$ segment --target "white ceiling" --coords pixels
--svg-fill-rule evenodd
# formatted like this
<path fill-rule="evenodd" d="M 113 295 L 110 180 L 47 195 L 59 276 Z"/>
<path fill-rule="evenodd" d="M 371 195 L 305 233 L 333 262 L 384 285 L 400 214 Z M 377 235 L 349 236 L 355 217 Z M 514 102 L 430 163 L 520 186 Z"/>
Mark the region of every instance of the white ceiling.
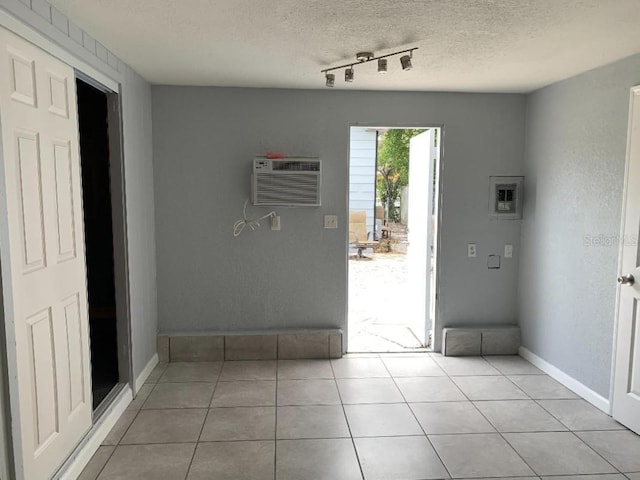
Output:
<path fill-rule="evenodd" d="M 640 0 L 133 0 L 50 0 L 53 4 L 153 84 L 304 88 L 325 88 L 321 69 L 352 61 L 357 51 L 368 50 L 381 54 L 416 46 L 412 71 L 402 72 L 397 58 L 389 59 L 389 74 L 377 75 L 375 62 L 356 67 L 354 84 L 345 84 L 342 71 L 336 71 L 336 88 L 390 90 L 526 92 L 630 55 L 640 52 Z"/>

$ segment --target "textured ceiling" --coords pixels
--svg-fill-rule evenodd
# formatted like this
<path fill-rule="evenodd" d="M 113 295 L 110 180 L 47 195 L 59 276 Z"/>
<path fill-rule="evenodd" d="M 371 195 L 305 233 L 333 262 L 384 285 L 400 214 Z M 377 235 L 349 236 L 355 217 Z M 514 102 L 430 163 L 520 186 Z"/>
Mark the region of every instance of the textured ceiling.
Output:
<path fill-rule="evenodd" d="M 342 71 L 336 71 L 336 88 L 355 89 L 396 90 L 526 92 L 627 56 L 640 52 L 640 0 L 134 0 L 50 0 L 55 6 L 154 84 L 305 88 L 325 88 L 321 69 L 352 61 L 357 51 L 368 50 L 381 54 L 416 46 L 412 70 L 403 73 L 396 58 L 389 59 L 389 74 L 377 75 L 375 62 L 356 67 L 354 84 L 345 84 Z"/>

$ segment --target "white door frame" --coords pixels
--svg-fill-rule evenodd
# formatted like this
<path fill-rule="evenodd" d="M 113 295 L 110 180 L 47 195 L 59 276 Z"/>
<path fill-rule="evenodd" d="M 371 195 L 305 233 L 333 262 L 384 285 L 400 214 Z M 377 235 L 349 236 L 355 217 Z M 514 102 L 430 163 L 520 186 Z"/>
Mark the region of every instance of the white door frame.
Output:
<path fill-rule="evenodd" d="M 435 310 L 434 314 L 432 348 L 434 352 L 439 352 L 441 348 L 441 335 L 436 334 L 441 330 L 441 323 L 439 307 L 441 259 L 441 235 L 443 186 L 444 170 L 444 151 L 445 125 L 427 122 L 414 124 L 400 124 L 382 121 L 377 123 L 349 123 L 348 128 L 348 141 L 350 141 L 350 133 L 352 127 L 407 129 L 439 129 L 438 147 L 439 151 L 438 164 L 437 207 L 437 213 L 434 243 L 436 258 L 435 283 L 431 288 L 435 289 Z M 345 280 L 346 288 L 343 336 L 343 353 L 348 352 L 348 294 L 349 274 L 348 263 L 345 263 Z M 347 148 L 346 174 L 348 179 L 350 169 L 349 148 Z M 348 255 L 348 229 L 345 229 L 345 250 L 345 260 Z M 347 180 L 346 210 L 348 215 L 349 205 L 349 183 Z"/>
<path fill-rule="evenodd" d="M 116 294 L 116 307 L 118 342 L 118 355 L 120 383 L 129 383 L 133 390 L 135 381 L 131 351 L 130 306 L 128 275 L 129 271 L 128 264 L 126 214 L 125 180 L 124 161 L 122 139 L 123 139 L 121 97 L 120 90 L 114 91 L 80 71 L 76 69 L 76 78 L 107 94 L 110 168 L 110 180 L 112 211 L 113 250 L 114 260 L 114 279 Z M 102 408 L 95 411 L 93 416 L 102 414 L 104 410 Z"/>
<path fill-rule="evenodd" d="M 112 200 L 113 212 L 114 258 L 118 323 L 118 333 L 120 377 L 126 379 L 123 389 L 108 397 L 114 404 L 131 397 L 135 380 L 133 370 L 131 332 L 128 257 L 126 219 L 125 179 L 122 116 L 122 90 L 120 80 L 104 73 L 53 41 L 34 28 L 0 7 L 0 25 L 65 63 L 74 69 L 77 77 L 108 94 Z M 12 478 L 15 472 L 13 459 L 5 457 L 14 455 L 14 445 L 18 445 L 22 442 L 18 431 L 17 437 L 8 424 L 4 425 L 6 431 L 2 430 L 4 420 L 9 423 L 12 398 L 11 391 L 17 391 L 16 366 L 7 361 L 9 354 L 15 358 L 15 345 L 7 345 L 5 338 L 5 324 L 4 312 L 11 309 L 11 287 L 2 282 L 2 278 L 7 278 L 10 266 L 0 261 L 0 343 L 0 405 L 0 409 L 5 408 L 0 414 L 0 438 L 0 460 L 0 478 Z M 104 431 L 104 423 L 114 423 L 115 419 L 101 419 L 102 414 L 117 412 L 107 404 L 99 411 L 94 412 L 93 426 L 73 454 L 100 428 Z M 4 242 L 8 237 L 7 225 L 0 224 L 0 237 Z M 0 171 L 0 184 L 4 184 L 4 177 Z M 0 138 L 0 162 L 2 159 L 2 147 Z M 122 410 L 124 406 L 118 405 L 115 410 Z M 121 342 L 121 333 L 127 342 Z"/>

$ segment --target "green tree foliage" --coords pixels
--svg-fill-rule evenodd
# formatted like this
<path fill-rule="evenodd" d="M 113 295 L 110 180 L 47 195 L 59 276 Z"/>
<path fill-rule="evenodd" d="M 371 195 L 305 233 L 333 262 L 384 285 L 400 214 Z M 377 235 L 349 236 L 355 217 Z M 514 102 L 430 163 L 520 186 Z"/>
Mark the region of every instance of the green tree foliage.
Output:
<path fill-rule="evenodd" d="M 377 194 L 385 208 L 385 213 L 387 220 L 397 221 L 398 212 L 396 211 L 395 204 L 400 194 L 401 187 L 408 185 L 409 175 L 409 147 L 411 138 L 425 131 L 425 129 L 390 129 L 384 133 L 378 144 L 377 187 Z"/>

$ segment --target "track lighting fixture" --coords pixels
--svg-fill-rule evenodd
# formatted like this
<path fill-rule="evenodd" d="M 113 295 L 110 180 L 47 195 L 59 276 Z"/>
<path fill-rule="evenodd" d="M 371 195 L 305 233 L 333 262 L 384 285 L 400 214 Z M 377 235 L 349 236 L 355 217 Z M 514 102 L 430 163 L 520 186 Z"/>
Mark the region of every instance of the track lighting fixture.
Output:
<path fill-rule="evenodd" d="M 412 66 L 411 60 L 411 56 L 409 55 L 405 55 L 400 58 L 401 65 L 403 70 L 406 71 L 411 70 Z"/>
<path fill-rule="evenodd" d="M 345 70 L 345 82 L 353 82 L 354 78 L 354 71 L 352 66 L 346 69 Z"/>
<path fill-rule="evenodd" d="M 333 87 L 335 83 L 335 74 L 330 73 L 326 73 L 326 86 L 329 87 Z"/>
<path fill-rule="evenodd" d="M 400 59 L 402 69 L 405 71 L 411 70 L 412 66 L 411 60 L 413 53 L 418 47 L 413 48 L 375 57 L 372 52 L 357 52 L 356 57 L 357 63 L 350 63 L 321 70 L 325 75 L 327 88 L 335 86 L 335 75 L 329 72 L 340 69 L 345 69 L 345 82 L 354 82 L 354 67 L 357 65 L 370 62 L 376 60 L 378 61 L 377 73 L 387 73 L 388 57 L 405 54 Z"/>

